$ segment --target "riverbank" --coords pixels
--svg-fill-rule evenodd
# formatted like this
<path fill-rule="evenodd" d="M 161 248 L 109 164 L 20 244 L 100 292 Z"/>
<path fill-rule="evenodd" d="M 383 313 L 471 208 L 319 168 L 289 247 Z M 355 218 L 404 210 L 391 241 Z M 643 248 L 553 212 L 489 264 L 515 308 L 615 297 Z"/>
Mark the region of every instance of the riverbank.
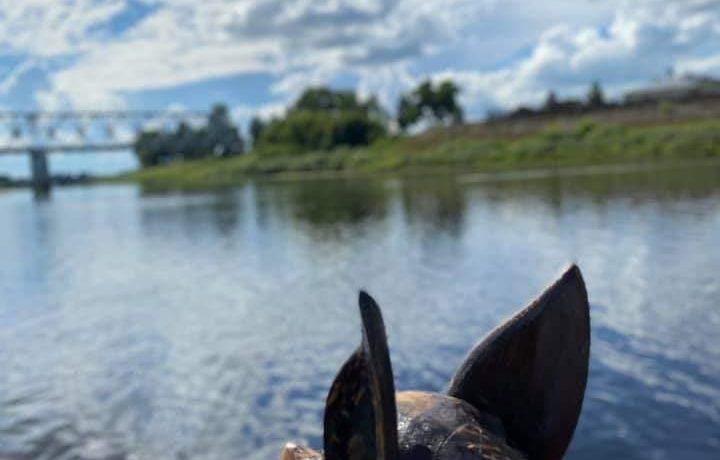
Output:
<path fill-rule="evenodd" d="M 50 177 L 50 185 L 54 187 L 58 186 L 79 185 L 88 184 L 99 181 L 104 181 L 104 178 L 98 178 L 85 174 L 69 175 L 71 174 L 58 174 Z M 0 190 L 5 189 L 10 189 L 31 188 L 33 185 L 31 178 L 15 178 L 8 176 L 0 176 Z"/>
<path fill-rule="evenodd" d="M 248 154 L 228 159 L 208 159 L 149 168 L 113 178 L 114 181 L 133 181 L 149 187 L 192 188 L 230 185 L 251 177 L 285 176 L 356 175 L 387 173 L 425 173 L 447 170 L 487 173 L 540 169 L 558 169 L 612 165 L 673 164 L 720 159 L 720 119 L 630 126 L 582 120 L 572 125 L 550 125 L 533 133 L 518 136 L 477 134 L 471 129 L 437 129 L 424 135 L 387 139 L 368 147 L 288 156 Z"/>

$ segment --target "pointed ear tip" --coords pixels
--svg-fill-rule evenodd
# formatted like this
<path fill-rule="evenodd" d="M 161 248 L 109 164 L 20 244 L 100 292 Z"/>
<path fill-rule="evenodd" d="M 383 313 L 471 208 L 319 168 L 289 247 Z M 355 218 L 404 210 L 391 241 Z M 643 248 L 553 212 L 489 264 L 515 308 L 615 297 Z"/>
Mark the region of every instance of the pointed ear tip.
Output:
<path fill-rule="evenodd" d="M 571 262 L 564 271 L 563 275 L 566 276 L 571 276 L 582 277 L 580 269 L 578 265 L 574 262 Z"/>
<path fill-rule="evenodd" d="M 380 308 L 371 295 L 367 293 L 364 289 L 361 289 L 358 295 L 358 305 L 360 308 L 360 313 L 375 310 L 379 310 Z"/>
<path fill-rule="evenodd" d="M 373 300 L 371 296 L 364 289 L 360 289 L 359 291 L 358 298 L 359 303 L 361 306 Z"/>
<path fill-rule="evenodd" d="M 372 313 L 380 309 L 374 299 L 363 289 L 360 289 L 358 296 L 358 304 L 360 312 L 363 317 L 367 314 Z"/>
<path fill-rule="evenodd" d="M 572 263 L 566 268 L 560 278 L 560 282 L 566 282 L 578 284 L 585 289 L 585 284 L 583 276 L 581 271 L 579 267 L 576 263 Z"/>
<path fill-rule="evenodd" d="M 579 302 L 573 304 L 576 310 L 584 312 L 583 315 L 588 316 L 590 309 L 589 298 L 586 284 L 578 264 L 572 263 L 563 274 L 558 283 L 562 290 L 568 289 L 573 290 L 580 296 Z"/>
<path fill-rule="evenodd" d="M 359 291 L 359 308 L 365 340 L 367 340 L 371 343 L 378 340 L 382 341 L 386 341 L 384 329 L 384 322 L 382 312 L 379 306 L 372 297 L 363 290 Z"/>

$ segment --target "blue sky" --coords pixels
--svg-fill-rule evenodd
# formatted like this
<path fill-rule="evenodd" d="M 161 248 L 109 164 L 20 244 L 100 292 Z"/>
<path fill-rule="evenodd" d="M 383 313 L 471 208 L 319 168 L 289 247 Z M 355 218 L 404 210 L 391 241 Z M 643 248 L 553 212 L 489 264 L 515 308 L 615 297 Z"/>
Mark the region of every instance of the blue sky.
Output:
<path fill-rule="evenodd" d="M 463 105 L 471 118 L 481 118 L 488 110 L 541 101 L 549 88 L 563 95 L 584 94 L 590 81 L 599 80 L 611 96 L 652 81 L 671 67 L 678 72 L 694 72 L 720 76 L 720 0 L 202 0 L 0 0 L 0 109 L 137 108 L 180 107 L 203 110 L 215 102 L 225 102 L 242 125 L 254 114 L 265 116 L 280 112 L 305 86 L 322 83 L 358 90 L 362 95 L 376 94 L 392 110 L 399 95 L 423 78 L 453 77 L 461 84 Z"/>

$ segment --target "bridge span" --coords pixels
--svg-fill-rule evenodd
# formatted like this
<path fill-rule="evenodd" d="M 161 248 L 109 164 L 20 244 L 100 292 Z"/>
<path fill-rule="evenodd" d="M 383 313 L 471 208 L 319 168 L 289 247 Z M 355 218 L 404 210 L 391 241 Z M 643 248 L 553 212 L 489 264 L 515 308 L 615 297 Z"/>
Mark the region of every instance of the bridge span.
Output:
<path fill-rule="evenodd" d="M 30 162 L 31 177 L 34 190 L 41 192 L 49 191 L 52 180 L 48 163 L 48 154 L 56 152 L 87 152 L 100 153 L 131 149 L 138 134 L 144 129 L 171 129 L 182 122 L 192 125 L 204 122 L 207 118 L 207 112 L 178 110 L 116 110 L 98 111 L 0 111 L 0 155 L 28 155 Z"/>

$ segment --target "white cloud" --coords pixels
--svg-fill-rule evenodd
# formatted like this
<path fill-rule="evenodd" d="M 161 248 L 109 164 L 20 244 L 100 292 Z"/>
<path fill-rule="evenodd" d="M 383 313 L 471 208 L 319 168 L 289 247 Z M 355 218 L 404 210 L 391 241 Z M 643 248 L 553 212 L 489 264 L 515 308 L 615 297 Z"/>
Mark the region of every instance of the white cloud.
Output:
<path fill-rule="evenodd" d="M 398 94 L 427 74 L 456 77 L 463 86 L 463 99 L 472 114 L 487 108 L 540 100 L 550 87 L 565 95 L 584 91 L 591 80 L 599 79 L 612 93 L 662 74 L 667 67 L 714 72 L 720 70 L 720 3 L 716 0 L 609 0 L 605 1 L 559 0 L 532 2 L 517 0 L 282 0 L 86 0 L 67 1 L 45 0 L 0 0 L 0 45 L 10 53 L 24 53 L 34 60 L 53 59 L 48 88 L 36 93 L 36 99 L 42 107 L 122 107 L 127 94 L 141 90 L 167 88 L 213 78 L 261 72 L 272 74 L 271 96 L 276 104 L 292 100 L 303 87 L 349 76 L 362 94 L 378 93 L 384 103 L 392 108 Z M 151 6 L 147 15 L 117 34 L 105 26 L 139 1 Z M 26 70 L 22 65 L 0 82 L 0 92 L 9 91 Z"/>
<path fill-rule="evenodd" d="M 0 54 L 25 53 L 40 57 L 49 57 L 81 52 L 94 46 L 97 39 L 96 28 L 106 23 L 126 8 L 126 0 L 78 0 L 74 1 L 40 0 L 0 0 L 0 50 Z"/>
<path fill-rule="evenodd" d="M 463 12 L 477 1 L 455 0 L 423 2 L 415 0 L 356 2 L 335 0 L 290 2 L 275 0 L 261 2 L 216 0 L 203 2 L 155 2 L 160 8 L 121 37 L 91 46 L 72 64 L 51 76 L 52 93 L 77 106 L 115 103 L 122 93 L 142 89 L 165 88 L 209 78 L 256 72 L 266 72 L 278 76 L 273 91 L 291 98 L 302 85 L 325 81 L 340 72 L 396 64 L 432 51 L 435 44 L 452 40 Z M 40 94 L 40 102 L 51 100 L 47 94 Z"/>
<path fill-rule="evenodd" d="M 703 74 L 713 74 L 715 75 L 720 74 L 720 53 L 719 55 L 715 55 L 705 58 L 689 59 L 681 61 L 676 67 L 676 71 L 680 73 Z"/>
<path fill-rule="evenodd" d="M 649 80 L 659 77 L 669 68 L 674 67 L 680 71 L 715 72 L 720 70 L 720 3 L 713 1 L 660 2 L 655 0 L 627 3 L 618 10 L 606 31 L 599 27 L 585 27 L 555 26 L 544 32 L 527 57 L 502 68 L 488 71 L 449 70 L 435 73 L 434 78 L 454 78 L 463 86 L 465 104 L 478 107 L 509 107 L 523 103 L 539 103 L 550 89 L 558 90 L 562 93 L 575 95 L 585 91 L 592 81 L 600 81 L 611 95 L 618 95 L 630 86 L 646 84 Z"/>

